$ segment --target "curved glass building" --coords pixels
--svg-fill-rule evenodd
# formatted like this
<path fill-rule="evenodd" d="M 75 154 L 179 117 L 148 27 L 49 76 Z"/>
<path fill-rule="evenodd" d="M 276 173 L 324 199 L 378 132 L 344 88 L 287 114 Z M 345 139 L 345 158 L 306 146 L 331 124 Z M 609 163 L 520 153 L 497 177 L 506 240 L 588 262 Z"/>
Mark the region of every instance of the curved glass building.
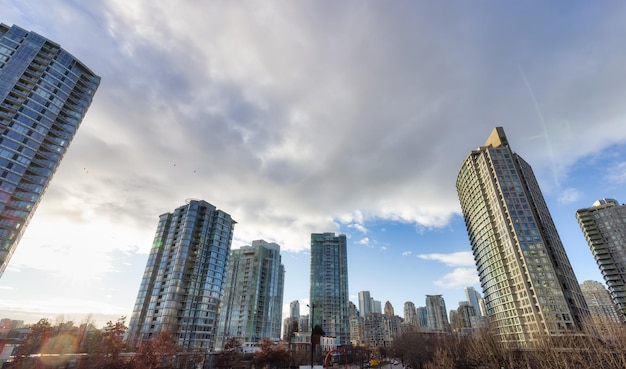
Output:
<path fill-rule="evenodd" d="M 540 337 L 579 332 L 588 312 L 581 290 L 531 167 L 527 162 L 511 150 L 506 136 L 502 127 L 496 127 L 485 144 L 470 153 L 463 163 L 457 178 L 456 186 L 483 293 L 487 314 L 498 338 L 502 341 L 522 345 Z"/>

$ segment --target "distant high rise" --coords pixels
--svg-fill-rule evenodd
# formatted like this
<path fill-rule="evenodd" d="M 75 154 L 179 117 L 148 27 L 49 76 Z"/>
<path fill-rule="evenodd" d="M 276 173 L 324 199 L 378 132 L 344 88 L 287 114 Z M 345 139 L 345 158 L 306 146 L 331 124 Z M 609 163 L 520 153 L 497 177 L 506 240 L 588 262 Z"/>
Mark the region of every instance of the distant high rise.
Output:
<path fill-rule="evenodd" d="M 339 344 L 346 345 L 350 343 L 350 323 L 347 256 L 347 250 L 346 235 L 337 236 L 333 233 L 312 233 L 311 238 L 311 262 L 310 303 L 313 307 L 311 316 L 314 326 L 320 325 L 326 335 L 336 337 Z"/>
<path fill-rule="evenodd" d="M 428 314 L 427 309 L 425 306 L 421 306 L 416 308 L 417 317 L 419 326 L 424 327 L 428 327 Z"/>
<path fill-rule="evenodd" d="M 426 302 L 427 325 L 430 330 L 441 332 L 449 332 L 450 330 L 447 312 L 444 298 L 440 295 L 426 295 Z"/>
<path fill-rule="evenodd" d="M 380 300 L 373 300 L 372 298 L 372 312 L 375 313 L 381 314 L 383 313 L 382 309 L 382 305 Z"/>
<path fill-rule="evenodd" d="M 2 275 L 47 187 L 50 182 L 90 105 L 101 79 L 74 57 L 54 42 L 19 27 L 0 24 L 0 276 Z"/>
<path fill-rule="evenodd" d="M 231 219 L 230 215 L 202 200 L 188 200 L 186 205 L 179 207 L 172 213 L 167 213 L 160 216 L 154 240 L 129 325 L 129 344 L 135 348 L 143 341 L 156 337 L 162 331 L 173 332 L 183 350 L 190 351 L 198 349 L 208 350 L 213 348 L 218 315 L 218 306 L 222 301 L 232 238 L 235 221 Z"/>
<path fill-rule="evenodd" d="M 625 317 L 626 314 L 626 205 L 620 205 L 615 199 L 603 199 L 595 202 L 592 207 L 581 209 L 576 212 L 576 217 L 587 242 L 599 268 L 613 300 Z"/>
<path fill-rule="evenodd" d="M 581 283 L 581 290 L 587 303 L 592 319 L 605 323 L 623 323 L 624 318 L 617 306 L 613 301 L 608 291 L 600 282 L 588 280 Z"/>
<path fill-rule="evenodd" d="M 417 315 L 417 311 L 415 306 L 413 302 L 408 301 L 404 303 L 404 321 L 409 324 L 416 326 L 418 326 L 419 325 Z"/>
<path fill-rule="evenodd" d="M 275 243 L 269 243 L 263 240 L 254 240 L 251 246 L 245 246 L 231 251 L 224 298 L 220 311 L 216 339 L 216 348 L 221 349 L 228 339 L 237 338 L 242 343 L 247 342 L 258 343 L 264 338 L 275 340 L 280 340 L 285 269 L 281 261 L 280 246 Z"/>
<path fill-rule="evenodd" d="M 471 152 L 464 162 L 458 174 L 456 185 L 483 292 L 488 315 L 498 337 L 502 342 L 523 343 L 545 334 L 556 335 L 579 331 L 583 320 L 589 314 L 577 281 L 530 165 L 511 150 L 503 128 L 497 127 L 492 132 L 485 145 Z"/>
<path fill-rule="evenodd" d="M 350 319 L 358 317 L 358 310 L 355 304 L 350 301 L 349 302 L 349 313 Z"/>
<path fill-rule="evenodd" d="M 372 313 L 372 300 L 370 295 L 370 291 L 360 291 L 358 294 L 358 299 L 360 314 L 360 316 L 366 316 L 371 313 Z"/>
<path fill-rule="evenodd" d="M 480 301 L 482 298 L 479 292 L 474 289 L 474 287 L 467 287 L 463 290 L 465 290 L 465 295 L 467 300 L 474 309 L 476 315 L 481 316 L 482 316 L 482 314 L 480 308 Z"/>
<path fill-rule="evenodd" d="M 290 317 L 293 318 L 299 318 L 300 316 L 300 304 L 298 300 L 295 300 L 290 303 Z"/>
<path fill-rule="evenodd" d="M 386 301 L 384 309 L 384 314 L 388 316 L 393 316 L 395 315 L 393 307 L 390 301 Z"/>
<path fill-rule="evenodd" d="M 472 322 L 473 318 L 477 316 L 477 312 L 473 305 L 472 306 L 470 302 L 465 301 L 459 302 L 459 306 L 457 310 L 457 322 L 456 320 L 457 329 L 461 330 L 473 327 Z"/>

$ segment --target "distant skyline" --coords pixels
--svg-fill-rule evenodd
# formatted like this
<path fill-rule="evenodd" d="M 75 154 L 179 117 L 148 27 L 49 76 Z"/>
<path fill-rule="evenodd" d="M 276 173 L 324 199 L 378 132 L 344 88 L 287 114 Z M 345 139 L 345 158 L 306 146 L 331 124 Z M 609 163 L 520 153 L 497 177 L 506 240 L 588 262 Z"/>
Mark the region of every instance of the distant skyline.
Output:
<path fill-rule="evenodd" d="M 448 310 L 456 309 L 466 286 L 481 291 L 454 183 L 464 157 L 481 145 L 492 128 L 503 125 L 512 146 L 533 168 L 579 282 L 603 280 L 575 219 L 575 212 L 601 198 L 626 199 L 626 78 L 623 36 L 626 32 L 626 5 L 621 3 L 521 2 L 360 2 L 212 2 L 196 3 L 106 0 L 89 2 L 0 0 L 3 24 L 20 26 L 57 42 L 103 79 L 91 107 L 0 281 L 0 316 L 34 322 L 43 317 L 83 320 L 90 312 L 99 326 L 122 315 L 130 317 L 159 217 L 190 198 L 203 199 L 235 218 L 234 249 L 260 239 L 280 245 L 285 272 L 284 318 L 292 300 L 299 300 L 303 316 L 309 299 L 310 233 L 346 234 L 350 300 L 358 306 L 358 291 L 369 291 L 374 300 L 391 303 L 398 314 L 406 300 L 425 307 L 425 295 L 443 295 Z"/>

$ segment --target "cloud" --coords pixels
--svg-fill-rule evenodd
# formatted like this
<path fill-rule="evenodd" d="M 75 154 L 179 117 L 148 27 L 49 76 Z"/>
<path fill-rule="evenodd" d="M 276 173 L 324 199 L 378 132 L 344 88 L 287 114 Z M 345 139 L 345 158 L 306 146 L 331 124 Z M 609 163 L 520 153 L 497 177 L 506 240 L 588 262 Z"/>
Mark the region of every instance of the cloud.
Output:
<path fill-rule="evenodd" d="M 577 189 L 573 188 L 565 188 L 561 193 L 559 197 L 559 202 L 567 204 L 572 203 L 579 200 L 581 198 L 582 194 Z"/>
<path fill-rule="evenodd" d="M 443 288 L 452 289 L 456 289 L 474 285 L 479 283 L 478 275 L 475 268 L 455 268 L 452 272 L 445 275 L 441 278 L 435 281 L 435 285 Z"/>
<path fill-rule="evenodd" d="M 445 264 L 448 266 L 466 266 L 475 265 L 472 252 L 454 252 L 456 253 L 444 254 L 438 253 L 424 254 L 420 254 L 416 255 L 419 259 L 437 261 Z"/>
<path fill-rule="evenodd" d="M 366 246 L 370 248 L 374 247 L 372 246 L 369 238 L 365 237 L 366 238 L 362 238 L 360 241 L 356 242 L 361 245 Z"/>
<path fill-rule="evenodd" d="M 117 250 L 149 251 L 159 215 L 173 210 L 189 198 L 202 198 L 235 218 L 235 247 L 259 238 L 280 244 L 282 250 L 301 251 L 308 249 L 310 232 L 338 231 L 338 224 L 350 224 L 364 234 L 366 222 L 379 219 L 415 224 L 425 228 L 445 227 L 460 210 L 454 185 L 460 164 L 470 151 L 483 143 L 495 124 L 504 126 L 513 149 L 530 162 L 539 177 L 549 179 L 558 193 L 567 168 L 579 158 L 626 138 L 623 126 L 626 52 L 619 36 L 626 33 L 625 10 L 593 3 L 596 22 L 580 25 L 592 4 L 579 3 L 564 14 L 556 7 L 538 10 L 525 2 L 506 5 L 457 3 L 451 6 L 419 2 L 399 2 L 392 5 L 373 2 L 339 2 L 331 5 L 314 2 L 218 2 L 132 1 L 113 0 L 51 7 L 18 1 L 6 8 L 8 19 L 57 41 L 103 78 L 95 99 L 52 182 L 20 247 L 31 244 L 37 267 L 63 272 L 78 261 L 71 254 L 86 256 L 80 248 L 89 245 L 91 271 L 115 269 L 110 253 Z M 426 254 L 419 257 L 452 265 L 469 265 L 469 256 L 447 257 Z M 75 241 L 36 237 L 54 226 L 57 234 L 84 234 Z M 67 250 L 68 264 L 45 265 L 45 256 Z M 16 253 L 13 263 L 27 265 L 28 255 Z M 559 28 L 549 20 L 559 18 Z"/>
<path fill-rule="evenodd" d="M 357 224 L 352 224 L 348 225 L 348 227 L 356 229 L 361 232 L 365 234 L 369 231 L 361 224 L 355 223 Z"/>
<path fill-rule="evenodd" d="M 607 175 L 607 180 L 612 183 L 615 184 L 621 184 L 626 183 L 626 162 L 620 162 L 610 169 L 608 174 Z"/>
<path fill-rule="evenodd" d="M 409 256 L 413 253 L 410 251 L 404 251 L 403 253 L 402 251 L 402 256 Z"/>

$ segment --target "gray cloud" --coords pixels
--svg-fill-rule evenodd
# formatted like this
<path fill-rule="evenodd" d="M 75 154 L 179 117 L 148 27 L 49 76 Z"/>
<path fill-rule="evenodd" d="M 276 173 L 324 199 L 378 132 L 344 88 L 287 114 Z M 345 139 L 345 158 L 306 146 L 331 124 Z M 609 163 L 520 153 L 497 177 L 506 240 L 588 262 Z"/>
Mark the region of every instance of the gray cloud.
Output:
<path fill-rule="evenodd" d="M 626 57 L 622 44 L 624 10 L 607 4 L 541 5 L 526 3 L 439 4 L 407 2 L 387 4 L 356 2 L 276 2 L 268 3 L 140 1 L 112 1 L 52 10 L 50 17 L 43 17 L 36 6 L 15 5 L 10 14 L 19 23 L 59 42 L 104 78 L 91 108 L 43 202 L 45 213 L 87 223 L 96 216 L 152 236 L 158 214 L 172 210 L 189 197 L 203 198 L 233 215 L 238 222 L 235 239 L 246 243 L 257 237 L 279 242 L 285 251 L 307 249 L 309 232 L 335 231 L 337 221 L 350 225 L 357 213 L 366 219 L 381 218 L 412 222 L 425 227 L 444 226 L 459 209 L 454 186 L 457 170 L 469 151 L 482 144 L 494 126 L 504 125 L 514 150 L 525 156 L 551 191 L 558 191 L 570 165 L 583 156 L 626 139 L 623 67 Z M 35 14 L 34 19 L 50 19 L 48 24 L 30 23 L 26 14 Z"/>

